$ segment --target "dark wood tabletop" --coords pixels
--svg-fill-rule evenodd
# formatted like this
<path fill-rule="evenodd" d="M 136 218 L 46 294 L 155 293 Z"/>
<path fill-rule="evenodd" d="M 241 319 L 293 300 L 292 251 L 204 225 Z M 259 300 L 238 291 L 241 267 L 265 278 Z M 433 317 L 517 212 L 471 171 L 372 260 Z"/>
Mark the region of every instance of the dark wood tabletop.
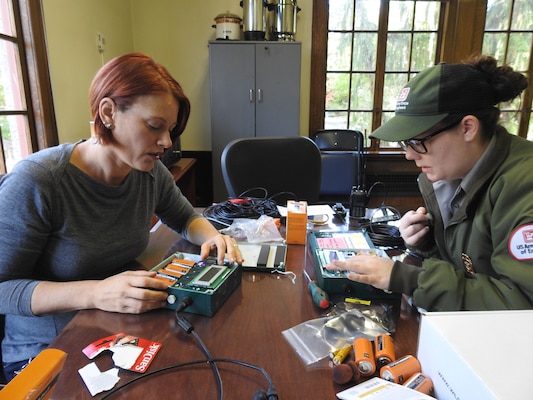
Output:
<path fill-rule="evenodd" d="M 352 385 L 340 385 L 335 383 L 326 359 L 307 367 L 282 335 L 283 331 L 304 322 L 322 316 L 324 311 L 313 305 L 303 272 L 304 268 L 313 276 L 312 263 L 304 245 L 288 245 L 286 269 L 296 275 L 295 284 L 288 275 L 244 271 L 241 284 L 215 314 L 211 317 L 187 313 L 182 314 L 191 322 L 197 335 L 203 340 L 212 357 L 243 361 L 263 368 L 272 380 L 280 399 L 336 399 L 336 393 Z M 144 375 L 164 367 L 177 366 L 166 371 L 143 378 L 106 398 L 115 399 L 218 399 L 219 389 L 213 372 L 208 362 L 178 367 L 181 363 L 207 359 L 193 336 L 176 327 L 175 313 L 167 308 L 138 315 L 120 314 L 94 310 L 81 310 L 49 346 L 68 352 L 68 356 L 53 395 L 52 399 L 103 399 L 105 392 L 92 397 L 78 374 L 79 369 L 94 361 L 102 372 L 113 367 L 111 355 L 104 353 L 89 361 L 81 351 L 84 347 L 96 340 L 120 332 L 160 342 L 163 346 Z M 259 371 L 232 363 L 220 362 L 218 366 L 222 380 L 224 399 L 253 399 L 257 390 L 268 390 L 269 385 Z M 396 355 L 416 354 L 418 334 L 418 315 L 408 304 L 405 298 L 397 299 L 398 317 L 394 339 Z M 149 249 L 138 261 L 150 268 L 172 251 L 198 252 L 198 248 L 181 239 L 162 225 L 152 236 Z M 142 375 L 135 372 L 120 370 L 117 387 Z"/>

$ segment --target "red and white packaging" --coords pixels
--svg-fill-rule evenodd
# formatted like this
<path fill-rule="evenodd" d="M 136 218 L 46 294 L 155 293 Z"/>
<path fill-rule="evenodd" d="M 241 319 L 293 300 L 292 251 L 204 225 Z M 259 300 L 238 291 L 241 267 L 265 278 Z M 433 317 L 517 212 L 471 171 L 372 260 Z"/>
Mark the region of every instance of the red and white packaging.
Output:
<path fill-rule="evenodd" d="M 133 336 L 120 332 L 120 333 L 99 339 L 85 347 L 82 351 L 89 359 L 93 359 L 99 354 L 106 350 L 113 352 L 113 357 L 114 364 L 118 367 L 141 373 L 145 372 L 155 357 L 162 345 L 161 343 Z"/>

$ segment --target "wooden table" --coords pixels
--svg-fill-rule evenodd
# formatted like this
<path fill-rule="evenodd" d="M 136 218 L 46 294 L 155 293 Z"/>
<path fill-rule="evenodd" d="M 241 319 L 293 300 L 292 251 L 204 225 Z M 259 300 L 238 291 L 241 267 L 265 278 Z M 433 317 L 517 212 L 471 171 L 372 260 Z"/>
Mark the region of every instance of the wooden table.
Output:
<path fill-rule="evenodd" d="M 239 360 L 260 366 L 267 372 L 273 381 L 280 399 L 336 399 L 336 393 L 351 385 L 338 385 L 332 381 L 332 370 L 325 359 L 307 368 L 280 332 L 303 322 L 320 317 L 322 312 L 313 305 L 302 271 L 304 267 L 312 275 L 312 267 L 305 246 L 289 245 L 286 268 L 296 274 L 296 282 L 292 283 L 290 277 L 278 274 L 243 272 L 242 283 L 213 317 L 184 313 L 206 345 L 213 357 Z M 206 358 L 194 338 L 175 326 L 174 311 L 163 309 L 140 315 L 117 314 L 96 310 L 81 310 L 50 346 L 68 352 L 68 357 L 52 399 L 101 399 L 105 393 L 91 397 L 77 371 L 90 362 L 81 352 L 83 347 L 100 338 L 121 332 L 161 342 L 163 346 L 151 364 L 149 372 L 167 366 Z M 193 366 L 186 366 L 148 377 L 112 395 L 110 399 L 217 399 L 218 391 L 212 370 L 207 363 Z M 253 399 L 256 390 L 267 390 L 268 385 L 263 376 L 256 371 L 232 364 L 220 363 L 219 367 L 222 378 L 225 399 Z M 403 299 L 394 342 L 397 356 L 416 354 L 418 331 L 418 316 Z M 169 249 L 192 252 L 197 249 L 163 226 L 153 234 L 149 250 L 139 260 L 149 266 L 155 265 Z M 110 354 L 101 354 L 94 360 L 102 372 L 113 367 Z M 118 386 L 140 375 L 129 371 L 121 371 Z"/>

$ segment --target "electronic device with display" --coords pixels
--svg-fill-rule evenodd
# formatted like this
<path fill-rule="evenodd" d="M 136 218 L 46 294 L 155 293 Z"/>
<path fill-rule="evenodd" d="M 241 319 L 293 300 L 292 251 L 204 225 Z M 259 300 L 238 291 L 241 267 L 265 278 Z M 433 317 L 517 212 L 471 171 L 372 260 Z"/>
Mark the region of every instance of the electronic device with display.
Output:
<path fill-rule="evenodd" d="M 361 254 L 368 254 L 378 256 L 389 257 L 384 250 L 375 247 L 365 229 L 359 229 L 350 231 L 315 231 L 309 232 L 308 237 L 309 250 L 312 254 L 316 278 L 319 286 L 329 294 L 342 293 L 352 296 L 364 299 L 389 298 L 398 298 L 400 294 L 384 292 L 369 285 L 353 281 L 348 279 L 344 271 L 331 271 L 324 268 L 327 264 L 336 259 L 341 260 L 345 260 L 353 256 Z"/>
<path fill-rule="evenodd" d="M 192 304 L 184 312 L 213 316 L 239 285 L 242 278 L 242 267 L 236 264 L 217 265 L 216 258 L 210 257 L 202 261 L 198 255 L 176 252 L 151 269 L 157 272 L 156 278 L 168 282 L 168 289 L 167 308 L 176 309 L 184 298 L 188 297 L 192 300 Z"/>

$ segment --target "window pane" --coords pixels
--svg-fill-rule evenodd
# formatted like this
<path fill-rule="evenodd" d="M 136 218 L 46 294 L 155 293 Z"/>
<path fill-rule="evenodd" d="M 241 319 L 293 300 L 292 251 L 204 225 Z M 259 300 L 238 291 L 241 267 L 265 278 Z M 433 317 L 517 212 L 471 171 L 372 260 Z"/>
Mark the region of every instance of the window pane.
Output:
<path fill-rule="evenodd" d="M 357 33 L 354 35 L 353 62 L 353 71 L 375 71 L 376 67 L 376 59 L 377 37 L 377 33 Z"/>
<path fill-rule="evenodd" d="M 371 111 L 373 108 L 374 78 L 376 76 L 373 74 L 353 74 L 352 77 L 351 101 L 350 110 L 367 110 Z"/>
<path fill-rule="evenodd" d="M 529 124 L 528 132 L 527 135 L 527 139 L 533 141 L 533 112 L 530 117 Z"/>
<path fill-rule="evenodd" d="M 354 29 L 357 30 L 374 30 L 374 31 L 378 29 L 379 21 L 380 2 L 375 0 L 360 0 L 356 2 L 355 26 Z"/>
<path fill-rule="evenodd" d="M 13 19 L 13 14 L 11 6 L 11 1 L 7 0 L 0 0 L 0 33 L 10 36 L 15 36 L 15 33 Z"/>
<path fill-rule="evenodd" d="M 507 38 L 507 35 L 503 33 L 485 33 L 484 36 L 482 50 L 483 54 L 494 56 L 497 60 L 502 60 L 504 56 Z"/>
<path fill-rule="evenodd" d="M 415 33 L 413 36 L 413 47 L 411 65 L 412 70 L 420 71 L 430 66 L 434 65 L 435 56 L 437 43 L 437 33 Z"/>
<path fill-rule="evenodd" d="M 348 112 L 326 112 L 325 114 L 324 129 L 347 129 L 348 123 Z"/>
<path fill-rule="evenodd" d="M 508 112 L 502 111 L 500 117 L 500 124 L 504 126 L 509 132 L 509 133 L 516 134 L 518 133 L 519 122 L 520 114 L 522 113 L 516 111 Z"/>
<path fill-rule="evenodd" d="M 25 110 L 25 103 L 23 93 L 21 74 L 19 68 L 20 64 L 16 45 L 5 40 L 0 40 L 0 110 L 17 111 Z"/>
<path fill-rule="evenodd" d="M 405 71 L 409 69 L 410 42 L 411 36 L 410 34 L 389 33 L 388 35 L 386 55 L 386 60 L 385 71 Z"/>
<path fill-rule="evenodd" d="M 507 62 L 511 64 L 515 70 L 522 71 L 527 71 L 529 66 L 530 50 L 532 45 L 533 35 L 532 31 L 525 33 L 511 33 L 509 39 L 509 46 L 507 58 Z"/>
<path fill-rule="evenodd" d="M 389 10 L 388 29 L 392 31 L 410 31 L 413 25 L 414 7 L 414 1 L 396 1 L 392 0 L 394 1 L 390 1 Z"/>
<path fill-rule="evenodd" d="M 351 49 L 352 33 L 334 33 L 330 32 L 328 35 L 328 43 L 327 66 L 327 71 L 350 71 Z"/>
<path fill-rule="evenodd" d="M 438 30 L 440 3 L 434 1 L 424 2 L 418 1 L 416 5 L 414 30 L 417 31 L 425 30 L 436 31 Z"/>
<path fill-rule="evenodd" d="M 516 0 L 513 12 L 513 17 L 511 27 L 512 30 L 533 30 L 533 5 L 531 0 Z"/>
<path fill-rule="evenodd" d="M 370 145 L 370 141 L 367 136 L 366 132 L 370 131 L 372 122 L 372 112 L 350 112 L 350 118 L 349 125 L 348 129 L 357 130 L 363 132 L 365 135 L 365 141 L 364 146 L 367 147 Z"/>
<path fill-rule="evenodd" d="M 28 137 L 29 130 L 26 117 L 21 115 L 14 115 L 10 116 L 0 116 L 0 126 L 2 143 L 6 165 L 7 172 L 11 171 L 16 162 L 30 154 L 31 148 Z"/>
<path fill-rule="evenodd" d="M 353 0 L 337 0 L 329 2 L 329 15 L 328 30 L 351 30 L 353 23 Z"/>
<path fill-rule="evenodd" d="M 349 82 L 350 74 L 346 73 L 345 74 L 337 73 L 328 73 L 326 77 L 326 93 L 325 106 L 326 110 L 345 110 L 348 108 L 349 90 Z"/>
<path fill-rule="evenodd" d="M 497 31 L 506 30 L 509 25 L 512 1 L 488 0 L 487 3 L 487 7 L 485 27 L 485 31 L 495 30 Z"/>
<path fill-rule="evenodd" d="M 394 111 L 396 106 L 396 101 L 401 89 L 405 86 L 408 81 L 408 76 L 405 72 L 400 74 L 385 74 L 383 101 L 383 111 L 384 109 L 383 117 L 386 111 Z M 382 120 L 382 124 L 386 121 Z"/>

